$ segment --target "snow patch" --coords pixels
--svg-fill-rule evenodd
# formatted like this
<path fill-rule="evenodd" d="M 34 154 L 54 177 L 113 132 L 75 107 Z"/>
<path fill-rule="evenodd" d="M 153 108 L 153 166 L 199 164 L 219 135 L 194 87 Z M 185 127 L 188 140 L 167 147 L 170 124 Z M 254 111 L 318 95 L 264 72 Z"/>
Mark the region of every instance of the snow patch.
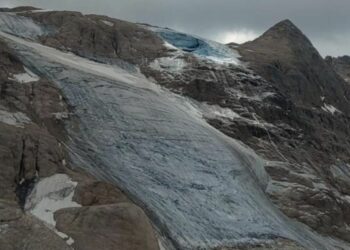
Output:
<path fill-rule="evenodd" d="M 100 20 L 106 25 L 112 27 L 114 26 L 114 23 L 111 22 L 106 20 Z"/>
<path fill-rule="evenodd" d="M 181 58 L 171 57 L 165 57 L 161 58 L 158 58 L 153 61 L 149 66 L 153 69 L 159 71 L 166 71 L 174 73 L 181 73 L 182 69 L 186 66 L 186 62 Z"/>
<path fill-rule="evenodd" d="M 220 117 L 231 119 L 240 118 L 241 116 L 230 109 L 228 108 L 223 108 L 217 105 L 210 105 L 206 103 L 201 103 L 200 105 L 200 109 L 202 110 L 204 118 L 205 117 L 211 119 L 215 118 Z"/>
<path fill-rule="evenodd" d="M 54 116 L 56 120 L 61 120 L 70 118 L 69 117 L 69 113 L 67 112 L 56 112 L 58 113 L 53 113 L 53 117 Z"/>
<path fill-rule="evenodd" d="M 20 127 L 24 127 L 25 124 L 31 123 L 31 121 L 24 113 L 18 112 L 12 113 L 4 110 L 0 110 L 0 122 L 13 126 Z"/>
<path fill-rule="evenodd" d="M 33 190 L 29 196 L 26 201 L 25 208 L 28 211 L 33 215 L 42 221 L 57 234 L 66 241 L 67 244 L 70 245 L 74 243 L 73 239 L 67 235 L 59 231 L 55 228 L 56 222 L 54 219 L 54 213 L 59 210 L 65 208 L 77 207 L 81 207 L 81 205 L 73 201 L 74 192 L 76 187 L 78 183 L 71 180 L 68 175 L 62 174 L 55 174 L 55 175 L 45 178 L 39 181 L 35 186 Z"/>
<path fill-rule="evenodd" d="M 65 239 L 66 244 L 70 246 L 75 242 L 73 238 L 72 238 L 66 234 L 58 231 L 59 230 L 54 229 L 56 230 L 54 230 L 56 234 L 62 238 L 64 241 Z"/>
<path fill-rule="evenodd" d="M 272 92 L 264 92 L 261 94 L 261 98 L 264 99 L 269 98 L 267 97 L 272 97 L 276 95 L 276 93 Z"/>
<path fill-rule="evenodd" d="M 34 13 L 38 13 L 51 12 L 55 10 L 52 9 L 40 9 L 36 10 L 31 10 L 30 12 Z"/>
<path fill-rule="evenodd" d="M 326 112 L 328 112 L 332 114 L 333 115 L 335 114 L 333 113 L 339 112 L 337 113 L 342 113 L 342 112 L 333 106 L 325 103 L 323 107 L 320 108 Z"/>
<path fill-rule="evenodd" d="M 14 73 L 13 78 L 9 78 L 10 80 L 14 80 L 21 83 L 26 83 L 35 82 L 40 80 L 40 77 L 39 77 L 34 73 L 28 69 L 29 68 L 24 67 L 25 73 L 15 74 Z"/>
<path fill-rule="evenodd" d="M 63 174 L 56 174 L 54 175 L 43 179 L 38 182 L 30 195 L 27 200 L 25 205 L 25 209 L 30 211 L 34 215 L 38 218 L 50 225 L 55 226 L 54 213 L 58 210 L 63 208 L 76 207 L 80 207 L 81 205 L 73 201 L 74 191 L 77 185 L 77 182 L 73 182 L 67 175 Z"/>

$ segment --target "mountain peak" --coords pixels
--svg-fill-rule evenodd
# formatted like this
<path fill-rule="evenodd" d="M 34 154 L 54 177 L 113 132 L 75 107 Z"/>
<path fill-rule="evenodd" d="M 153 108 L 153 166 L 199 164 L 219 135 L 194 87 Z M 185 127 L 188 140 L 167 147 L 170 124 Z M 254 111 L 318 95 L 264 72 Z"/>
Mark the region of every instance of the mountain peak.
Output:
<path fill-rule="evenodd" d="M 281 38 L 294 40 L 299 38 L 309 42 L 308 38 L 304 35 L 300 29 L 291 21 L 288 19 L 286 19 L 276 24 L 266 31 L 262 36 L 263 37 L 267 37 L 265 36 L 281 39 Z"/>
<path fill-rule="evenodd" d="M 284 19 L 286 20 L 283 20 L 276 24 L 275 26 L 281 26 L 292 27 L 296 27 L 294 23 L 289 19 Z"/>
<path fill-rule="evenodd" d="M 239 51 L 243 59 L 249 62 L 255 71 L 271 82 L 282 91 L 291 96 L 292 100 L 299 105 L 305 105 L 310 107 L 315 104 L 322 106 L 323 104 L 319 96 L 327 96 L 329 102 L 335 104 L 341 110 L 345 112 L 350 112 L 347 99 L 344 97 L 344 93 L 348 93 L 348 88 L 346 84 L 325 62 L 311 42 L 302 31 L 287 19 L 276 24 L 255 40 L 244 44 L 239 47 Z M 257 53 L 251 53 L 252 50 Z"/>
<path fill-rule="evenodd" d="M 307 37 L 293 22 L 288 19 L 279 22 L 273 26 L 264 33 L 259 37 L 253 41 L 247 43 L 242 47 L 248 46 L 248 47 L 252 46 L 264 50 L 269 50 L 273 49 L 276 53 L 278 51 L 284 54 L 293 53 L 296 51 L 307 51 L 313 54 L 319 54 L 313 46 L 311 42 Z"/>

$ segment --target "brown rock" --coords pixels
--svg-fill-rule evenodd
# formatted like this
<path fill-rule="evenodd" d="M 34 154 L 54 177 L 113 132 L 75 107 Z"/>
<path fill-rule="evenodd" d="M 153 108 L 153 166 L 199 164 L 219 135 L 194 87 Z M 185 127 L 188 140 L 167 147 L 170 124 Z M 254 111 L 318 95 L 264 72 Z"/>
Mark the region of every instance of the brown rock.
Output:
<path fill-rule="evenodd" d="M 119 203 L 114 205 L 109 205 L 64 209 L 56 212 L 55 217 L 57 221 L 57 226 L 58 230 L 68 235 L 74 239 L 73 247 L 77 250 L 94 250 L 98 249 L 109 250 L 159 250 L 158 242 L 154 234 L 153 228 L 140 208 L 130 203 Z"/>
<path fill-rule="evenodd" d="M 48 228 L 37 219 L 29 215 L 23 214 L 19 207 L 13 204 L 0 202 L 0 250 L 19 250 L 23 249 L 34 250 L 73 250 L 61 238 L 50 229 Z"/>

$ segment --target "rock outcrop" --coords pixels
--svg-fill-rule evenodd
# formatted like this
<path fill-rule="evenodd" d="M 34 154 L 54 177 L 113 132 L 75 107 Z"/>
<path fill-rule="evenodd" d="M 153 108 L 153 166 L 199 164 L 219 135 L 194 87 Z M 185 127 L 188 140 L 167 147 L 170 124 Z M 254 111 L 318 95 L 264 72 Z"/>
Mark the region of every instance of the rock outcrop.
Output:
<path fill-rule="evenodd" d="M 327 56 L 325 59 L 328 64 L 347 82 L 350 83 L 350 56 L 343 56 L 335 58 L 330 56 Z"/>

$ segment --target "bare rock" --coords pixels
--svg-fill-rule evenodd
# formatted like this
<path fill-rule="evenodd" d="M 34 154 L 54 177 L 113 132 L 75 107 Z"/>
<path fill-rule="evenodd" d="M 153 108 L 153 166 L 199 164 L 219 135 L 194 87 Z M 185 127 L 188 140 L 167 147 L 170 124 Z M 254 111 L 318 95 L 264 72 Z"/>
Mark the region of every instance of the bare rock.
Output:
<path fill-rule="evenodd" d="M 324 59 L 346 82 L 350 83 L 350 56 L 344 56 L 333 58 L 335 57 L 328 56 Z"/>
<path fill-rule="evenodd" d="M 14 204 L 0 202 L 0 249 L 7 250 L 32 249 L 41 250 L 72 250 L 60 237 L 33 216 L 24 214 L 19 207 Z"/>
<path fill-rule="evenodd" d="M 106 205 L 78 208 L 71 208 L 58 211 L 55 215 L 58 230 L 68 235 L 74 239 L 73 247 L 77 250 L 93 250 L 97 249 L 112 250 L 158 250 L 158 242 L 154 234 L 153 229 L 148 220 L 140 208 L 130 203 L 119 203 L 114 205 Z"/>
<path fill-rule="evenodd" d="M 294 242 L 286 239 L 277 239 L 273 241 L 268 243 L 260 244 L 255 244 L 237 247 L 238 248 L 219 248 L 213 250 L 282 250 L 280 249 L 287 250 L 306 250 L 305 248 Z"/>

